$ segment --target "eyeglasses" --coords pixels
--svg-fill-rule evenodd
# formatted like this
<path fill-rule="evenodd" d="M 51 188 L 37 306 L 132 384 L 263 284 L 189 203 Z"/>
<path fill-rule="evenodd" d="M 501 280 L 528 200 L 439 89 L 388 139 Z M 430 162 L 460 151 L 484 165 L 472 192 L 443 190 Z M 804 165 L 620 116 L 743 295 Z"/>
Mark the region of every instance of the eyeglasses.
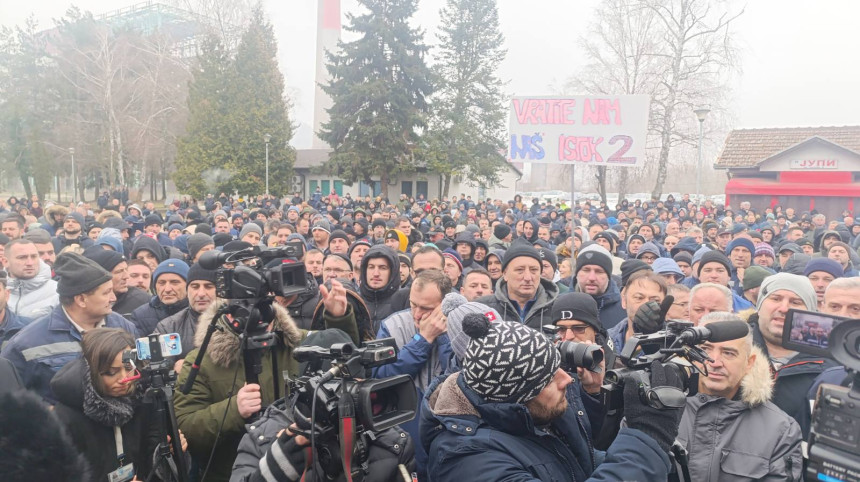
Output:
<path fill-rule="evenodd" d="M 327 273 L 328 274 L 332 273 L 336 274 L 347 273 L 351 271 L 347 269 L 328 268 L 324 268 L 326 269 L 323 269 L 323 273 Z"/>
<path fill-rule="evenodd" d="M 582 335 L 586 333 L 586 330 L 591 327 L 588 325 L 575 325 L 571 326 L 556 326 L 555 328 L 557 336 L 563 336 L 569 330 L 575 335 Z"/>

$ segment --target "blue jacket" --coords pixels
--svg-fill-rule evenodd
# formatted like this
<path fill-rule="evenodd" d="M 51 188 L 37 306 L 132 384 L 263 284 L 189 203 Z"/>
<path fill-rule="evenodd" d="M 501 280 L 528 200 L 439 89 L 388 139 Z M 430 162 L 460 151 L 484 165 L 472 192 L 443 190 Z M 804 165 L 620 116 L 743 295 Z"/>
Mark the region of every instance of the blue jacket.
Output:
<path fill-rule="evenodd" d="M 4 319 L 0 321 L 0 348 L 33 320 L 25 317 L 20 317 L 10 310 L 6 308 L 5 312 Z"/>
<path fill-rule="evenodd" d="M 423 398 L 425 390 L 435 377 L 445 372 L 449 361 L 453 357 L 448 335 L 444 334 L 436 338 L 433 343 L 429 343 L 422 337 L 418 333 L 410 310 L 403 310 L 388 317 L 381 323 L 377 339 L 395 337 L 398 349 L 397 360 L 393 363 L 380 366 L 373 369 L 373 378 L 382 378 L 405 374 L 412 376 L 416 388 L 418 400 Z M 421 445 L 415 443 L 415 461 L 420 480 L 426 480 L 427 454 Z M 401 428 L 407 432 L 414 440 L 418 441 L 421 404 L 416 409 L 416 417 L 411 421 L 401 424 Z"/>
<path fill-rule="evenodd" d="M 169 317 L 174 315 L 188 307 L 188 302 L 187 298 L 171 305 L 166 305 L 159 299 L 157 295 L 154 295 L 147 304 L 142 305 L 135 309 L 131 314 L 131 320 L 137 329 L 137 336 L 142 337 L 146 337 L 154 332 L 159 322 Z"/>
<path fill-rule="evenodd" d="M 620 291 L 616 283 L 610 279 L 606 292 L 599 296 L 594 296 L 595 301 L 597 302 L 599 319 L 604 329 L 608 330 L 615 326 L 618 322 L 627 316 L 626 310 L 622 307 Z"/>
<path fill-rule="evenodd" d="M 441 377 L 432 384 L 422 402 L 421 421 L 421 441 L 430 456 L 428 470 L 432 482 L 493 481 L 586 481 L 607 481 L 611 480 L 650 481 L 666 480 L 669 469 L 669 458 L 651 438 L 638 430 L 622 428 L 606 454 L 592 448 L 582 424 L 577 421 L 577 410 L 571 402 L 563 415 L 552 422 L 554 434 L 537 427 L 524 405 L 508 403 L 487 403 L 465 385 L 459 373 Z"/>
<path fill-rule="evenodd" d="M 11 361 L 19 374 L 23 385 L 50 401 L 54 400 L 50 386 L 50 382 L 56 372 L 69 362 L 81 356 L 81 335 L 66 316 L 62 306 L 58 306 L 49 314 L 34 321 L 25 327 L 15 336 L 3 346 L 0 356 Z M 112 313 L 105 318 L 105 327 L 122 329 L 135 336 L 136 332 L 134 325 L 118 314 Z"/>

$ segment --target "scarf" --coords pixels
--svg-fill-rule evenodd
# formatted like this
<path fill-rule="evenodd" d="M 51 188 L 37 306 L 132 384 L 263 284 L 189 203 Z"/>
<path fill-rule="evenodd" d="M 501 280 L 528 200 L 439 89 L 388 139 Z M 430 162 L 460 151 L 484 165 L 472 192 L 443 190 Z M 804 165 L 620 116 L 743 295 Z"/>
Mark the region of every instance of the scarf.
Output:
<path fill-rule="evenodd" d="M 130 397 L 104 397 L 98 393 L 92 383 L 89 364 L 86 360 L 82 358 L 84 366 L 83 375 L 84 397 L 83 409 L 86 416 L 95 421 L 107 426 L 122 426 L 131 420 L 134 414 L 134 408 Z"/>

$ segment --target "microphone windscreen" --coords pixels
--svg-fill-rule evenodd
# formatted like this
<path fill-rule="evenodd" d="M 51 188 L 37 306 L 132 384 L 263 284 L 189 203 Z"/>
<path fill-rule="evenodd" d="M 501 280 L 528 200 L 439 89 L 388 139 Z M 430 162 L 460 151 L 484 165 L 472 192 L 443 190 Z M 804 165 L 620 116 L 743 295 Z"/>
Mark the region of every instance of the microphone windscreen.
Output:
<path fill-rule="evenodd" d="M 711 342 L 722 342 L 742 338 L 748 335 L 750 328 L 748 323 L 741 321 L 722 321 L 718 322 L 709 323 L 705 326 L 711 333 L 707 340 Z"/>

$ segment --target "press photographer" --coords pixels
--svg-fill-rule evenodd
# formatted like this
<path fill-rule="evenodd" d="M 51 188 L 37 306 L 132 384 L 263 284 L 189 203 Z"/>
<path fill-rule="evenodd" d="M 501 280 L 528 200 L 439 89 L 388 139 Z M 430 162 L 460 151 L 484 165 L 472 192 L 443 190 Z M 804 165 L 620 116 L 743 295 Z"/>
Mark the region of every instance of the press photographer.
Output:
<path fill-rule="evenodd" d="M 422 442 L 430 457 L 428 471 L 438 481 L 525 479 L 582 481 L 592 477 L 604 480 L 666 480 L 670 467 L 668 452 L 675 438 L 681 413 L 677 408 L 658 410 L 641 402 L 638 378 L 624 384 L 624 404 L 628 427 L 621 429 L 607 453 L 588 450 L 587 437 L 567 396 L 571 377 L 560 368 L 561 354 L 544 335 L 519 323 L 499 322 L 490 323 L 485 317 L 469 317 L 463 321 L 463 329 L 471 338 L 460 372 L 436 379 L 427 391 L 421 412 Z M 681 384 L 675 372 L 666 370 L 658 361 L 651 366 L 650 380 L 651 386 L 680 390 Z"/>
<path fill-rule="evenodd" d="M 191 452 L 209 481 L 226 481 L 230 479 L 231 468 L 238 444 L 245 432 L 245 422 L 280 397 L 279 392 L 282 388 L 281 372 L 286 371 L 291 377 L 298 374 L 298 362 L 293 359 L 292 352 L 307 335 L 307 331 L 298 328 L 286 310 L 273 301 L 275 295 L 265 289 L 260 299 L 244 296 L 229 301 L 221 299 L 201 315 L 195 335 L 195 349 L 188 354 L 177 384 L 184 389 L 193 367 L 198 366 L 199 372 L 186 394 L 180 389 L 175 396 L 175 409 L 179 425 L 188 439 Z M 260 347 L 258 363 L 258 383 L 247 383 L 247 370 L 242 340 L 245 332 L 236 328 L 246 321 L 246 315 L 220 314 L 228 306 L 258 306 L 271 315 L 268 322 L 264 313 L 255 331 L 274 334 L 271 345 Z M 325 307 L 326 328 L 338 328 L 346 332 L 354 341 L 358 342 L 358 332 L 353 313 L 348 304 L 345 291 L 339 283 L 333 283 L 332 291 L 319 287 Z M 215 260 L 220 264 L 229 263 L 234 269 L 220 268 L 215 278 L 223 281 L 235 275 L 235 282 L 249 282 L 262 276 L 259 271 L 266 262 L 255 264 L 255 269 L 244 264 L 248 259 L 261 258 L 268 261 L 266 252 L 253 247 L 244 251 L 230 254 L 229 259 Z M 211 324 L 216 326 L 201 362 L 195 361 Z M 204 262 L 207 253 L 200 260 L 201 266 L 207 267 Z M 215 257 L 223 253 L 212 252 Z"/>

